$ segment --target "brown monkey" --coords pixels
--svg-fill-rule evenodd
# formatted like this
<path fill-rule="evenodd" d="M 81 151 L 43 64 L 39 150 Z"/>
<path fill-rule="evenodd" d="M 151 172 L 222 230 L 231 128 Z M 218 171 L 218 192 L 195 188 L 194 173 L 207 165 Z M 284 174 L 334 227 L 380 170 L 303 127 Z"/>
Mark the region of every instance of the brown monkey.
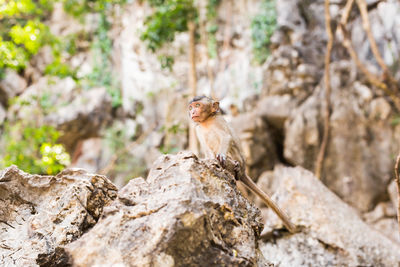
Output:
<path fill-rule="evenodd" d="M 296 228 L 294 224 L 290 222 L 288 215 L 280 209 L 274 201 L 254 183 L 250 177 L 245 173 L 245 162 L 240 147 L 240 142 L 223 117 L 219 115 L 219 102 L 214 101 L 210 98 L 205 96 L 199 96 L 192 99 L 189 104 L 189 111 L 191 119 L 197 123 L 196 132 L 199 141 L 206 158 L 213 158 L 218 160 L 223 167 L 234 164 L 233 168 L 226 168 L 234 172 L 236 179 L 242 182 L 252 191 L 256 194 L 264 201 L 266 205 L 273 209 L 273 210 L 283 222 L 286 228 L 292 233 L 296 233 Z"/>

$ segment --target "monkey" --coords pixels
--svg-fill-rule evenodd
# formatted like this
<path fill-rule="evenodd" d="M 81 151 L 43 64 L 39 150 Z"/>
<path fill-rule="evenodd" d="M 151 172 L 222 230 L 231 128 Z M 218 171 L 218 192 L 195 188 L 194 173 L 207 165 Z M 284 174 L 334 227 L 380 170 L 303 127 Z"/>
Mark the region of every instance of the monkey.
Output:
<path fill-rule="evenodd" d="M 196 123 L 196 134 L 205 157 L 211 159 L 216 159 L 222 167 L 232 172 L 236 180 L 240 181 L 263 200 L 267 206 L 271 208 L 279 217 L 289 232 L 293 233 L 297 232 L 296 226 L 290 220 L 287 214 L 277 206 L 270 196 L 261 190 L 246 173 L 245 168 L 245 161 L 240 146 L 240 142 L 233 131 L 225 120 L 220 114 L 219 102 L 215 101 L 207 96 L 196 96 L 189 103 L 189 115 L 192 121 Z"/>

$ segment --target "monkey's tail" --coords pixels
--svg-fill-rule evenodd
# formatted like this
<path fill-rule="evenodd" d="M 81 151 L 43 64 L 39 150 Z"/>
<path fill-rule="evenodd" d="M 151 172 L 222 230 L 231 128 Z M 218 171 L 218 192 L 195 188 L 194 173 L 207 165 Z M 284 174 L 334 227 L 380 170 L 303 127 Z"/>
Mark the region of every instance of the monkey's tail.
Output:
<path fill-rule="evenodd" d="M 282 210 L 280 208 L 271 198 L 268 194 L 264 192 L 253 182 L 251 178 L 246 175 L 243 175 L 242 180 L 246 186 L 250 188 L 250 190 L 257 194 L 264 202 L 267 206 L 271 208 L 282 221 L 284 225 L 289 231 L 291 233 L 296 233 L 297 231 L 296 227 L 290 220 L 287 214 Z"/>

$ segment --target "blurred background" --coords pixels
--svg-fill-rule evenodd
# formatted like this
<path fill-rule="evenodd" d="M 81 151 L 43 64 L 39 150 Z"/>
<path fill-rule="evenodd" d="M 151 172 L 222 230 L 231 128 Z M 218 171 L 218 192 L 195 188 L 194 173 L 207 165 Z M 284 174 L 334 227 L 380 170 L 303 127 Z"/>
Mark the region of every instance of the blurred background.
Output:
<path fill-rule="evenodd" d="M 220 101 L 224 115 L 239 135 L 250 174 L 256 181 L 268 176 L 275 165 L 302 166 L 316 173 L 326 185 L 348 203 L 363 213 L 390 204 L 389 198 L 396 196 L 393 170 L 400 143 L 400 100 L 399 95 L 400 63 L 400 2 L 396 0 L 334 0 L 330 1 L 288 0 L 99 0 L 0 0 L 0 169 L 15 164 L 26 172 L 53 175 L 68 167 L 80 167 L 92 172 L 107 175 L 119 188 L 133 178 L 146 175 L 153 162 L 161 155 L 188 149 L 192 139 L 187 113 L 187 103 L 193 95 L 209 95 Z"/>

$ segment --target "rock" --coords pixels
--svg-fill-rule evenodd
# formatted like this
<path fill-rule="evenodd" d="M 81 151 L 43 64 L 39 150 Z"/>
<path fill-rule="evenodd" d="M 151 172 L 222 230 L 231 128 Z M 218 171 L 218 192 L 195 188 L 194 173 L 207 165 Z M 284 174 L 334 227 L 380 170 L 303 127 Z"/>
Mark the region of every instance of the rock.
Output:
<path fill-rule="evenodd" d="M 399 227 L 397 220 L 398 219 L 391 217 L 393 218 L 382 218 L 374 223 L 373 225 L 372 223 L 373 228 L 375 229 L 384 235 L 391 240 L 400 244 L 400 240 Z"/>
<path fill-rule="evenodd" d="M 262 227 L 259 211 L 237 192 L 232 176 L 225 172 L 212 161 L 199 161 L 193 153 L 186 152 L 175 155 L 166 155 L 159 158 L 154 164 L 147 179 L 137 178 L 132 180 L 118 192 L 118 197 L 105 211 L 96 226 L 79 239 L 66 246 L 65 250 L 75 266 L 215 266 L 254 266 L 263 262 L 262 257 L 259 258 L 256 239 Z"/>
<path fill-rule="evenodd" d="M 389 185 L 387 189 L 392 204 L 396 211 L 397 211 L 399 203 L 398 197 L 398 193 L 397 184 L 395 180 L 393 180 Z"/>
<path fill-rule="evenodd" d="M 72 156 L 72 160 L 70 168 L 81 168 L 87 170 L 88 172 L 95 173 L 99 172 L 101 168 L 102 145 L 103 141 L 101 138 L 91 138 L 80 141 L 79 148 L 77 148 Z"/>
<path fill-rule="evenodd" d="M 7 106 L 8 106 L 8 100 L 20 94 L 25 90 L 27 86 L 27 82 L 15 71 L 10 69 L 6 69 L 4 78 L 0 80 L 0 105 Z"/>
<path fill-rule="evenodd" d="M 269 123 L 274 127 L 280 130 L 283 130 L 285 121 L 289 116 L 293 108 L 295 108 L 296 104 L 294 100 L 291 96 L 286 94 L 287 95 L 281 95 L 267 96 L 260 100 L 257 104 L 256 112 L 261 116 Z"/>
<path fill-rule="evenodd" d="M 99 133 L 103 126 L 107 125 L 112 121 L 111 110 L 112 110 L 111 99 L 105 88 L 93 88 L 76 97 L 70 104 L 60 107 L 56 112 L 49 114 L 46 118 L 47 123 L 54 125 L 57 129 L 63 133 L 59 140 L 59 142 L 65 145 L 67 150 L 72 154 L 79 140 L 94 137 L 98 137 Z"/>
<path fill-rule="evenodd" d="M 0 232 L 1 245 L 0 250 L 0 261 L 2 266 L 59 266 L 67 263 L 67 258 L 58 247 L 63 246 L 79 237 L 96 223 L 102 212 L 104 206 L 116 197 L 116 188 L 106 177 L 87 173 L 82 170 L 66 170 L 55 176 L 49 176 L 31 175 L 23 172 L 14 165 L 0 172 L 0 223 L 1 227 Z"/>
<path fill-rule="evenodd" d="M 257 109 L 253 112 L 241 114 L 234 118 L 231 123 L 232 128 L 239 138 L 241 143 L 243 155 L 245 159 L 246 164 L 249 168 L 249 176 L 256 180 L 259 175 L 266 170 L 271 170 L 275 164 L 279 161 L 277 150 L 273 137 L 271 128 L 257 113 Z"/>
<path fill-rule="evenodd" d="M 304 62 L 304 60 L 300 55 L 298 50 L 290 46 L 281 46 L 271 54 L 266 63 L 263 81 L 262 96 L 281 95 L 290 95 L 296 98 L 296 101 L 299 102 L 306 98 L 312 91 L 317 84 L 318 80 L 321 75 L 321 70 L 318 69 L 313 65 Z"/>
<path fill-rule="evenodd" d="M 376 222 L 381 219 L 387 217 L 396 217 L 396 212 L 391 202 L 381 202 L 376 206 L 374 210 L 363 215 L 364 218 L 366 222 L 371 224 Z"/>
<path fill-rule="evenodd" d="M 271 237 L 266 236 L 266 241 L 260 245 L 264 257 L 276 265 L 283 266 L 396 266 L 400 260 L 400 246 L 378 232 L 362 221 L 355 210 L 342 201 L 328 189 L 310 172 L 300 167 L 293 168 L 279 167 L 274 170 L 275 180 L 279 185 L 273 197 L 275 198 L 282 209 L 286 210 L 295 224 L 302 227 L 301 233 L 294 235 L 282 235 L 276 234 Z M 271 213 L 265 229 L 281 223 L 274 214 Z"/>
<path fill-rule="evenodd" d="M 394 160 L 390 157 L 393 152 L 394 137 L 391 122 L 392 113 L 387 100 L 382 97 L 372 99 L 368 97 L 360 97 L 360 84 L 355 81 L 354 69 L 350 62 L 340 61 L 331 64 L 331 85 L 332 89 L 331 98 L 330 137 L 327 148 L 322 173 L 322 181 L 331 189 L 347 202 L 364 212 L 374 207 L 381 196 L 386 193 L 386 186 L 391 176 Z M 320 85 L 309 98 L 291 113 L 285 125 L 284 158 L 294 165 L 300 165 L 313 171 L 322 137 L 324 106 L 324 92 L 323 85 Z"/>

